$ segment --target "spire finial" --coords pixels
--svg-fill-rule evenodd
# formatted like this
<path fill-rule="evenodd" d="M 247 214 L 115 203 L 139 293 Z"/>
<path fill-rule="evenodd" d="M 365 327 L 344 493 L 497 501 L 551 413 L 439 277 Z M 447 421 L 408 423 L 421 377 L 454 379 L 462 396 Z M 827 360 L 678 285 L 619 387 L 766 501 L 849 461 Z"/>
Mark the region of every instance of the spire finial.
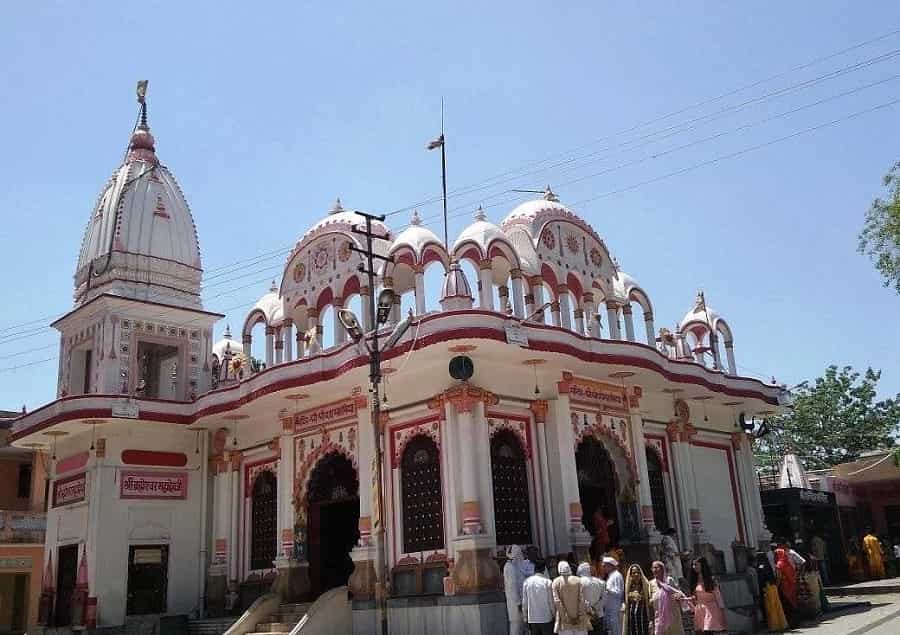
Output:
<path fill-rule="evenodd" d="M 140 106 L 139 120 L 131 136 L 128 149 L 126 156 L 126 160 L 140 160 L 154 163 L 158 162 L 155 156 L 155 140 L 150 132 L 147 117 L 146 94 L 148 84 L 148 80 L 140 80 L 137 84 L 137 100 Z"/>
<path fill-rule="evenodd" d="M 417 209 L 414 209 L 412 215 L 410 219 L 410 225 L 415 226 L 421 226 L 421 219 L 418 213 Z"/>
<path fill-rule="evenodd" d="M 553 202 L 559 202 L 558 196 L 554 193 L 549 184 L 548 184 L 545 190 L 543 198 L 548 201 Z"/>
<path fill-rule="evenodd" d="M 137 100 L 140 105 L 140 122 L 138 127 L 144 130 L 148 130 L 149 128 L 147 120 L 146 94 L 148 86 L 148 80 L 138 80 L 136 90 Z"/>
<path fill-rule="evenodd" d="M 337 197 L 334 204 L 332 209 L 330 210 L 330 214 L 336 214 L 344 211 L 341 201 L 340 197 Z"/>
<path fill-rule="evenodd" d="M 474 220 L 479 221 L 486 221 L 486 215 L 483 209 L 483 205 L 479 205 L 474 216 Z"/>
<path fill-rule="evenodd" d="M 704 310 L 706 309 L 705 296 L 702 289 L 698 290 L 696 299 L 695 304 L 695 311 Z"/>
<path fill-rule="evenodd" d="M 223 336 L 226 339 L 232 339 L 232 337 L 230 329 L 230 324 L 226 324 L 226 327 Z"/>
<path fill-rule="evenodd" d="M 275 293 L 278 291 L 278 288 L 274 279 L 273 279 L 271 283 L 269 291 Z"/>

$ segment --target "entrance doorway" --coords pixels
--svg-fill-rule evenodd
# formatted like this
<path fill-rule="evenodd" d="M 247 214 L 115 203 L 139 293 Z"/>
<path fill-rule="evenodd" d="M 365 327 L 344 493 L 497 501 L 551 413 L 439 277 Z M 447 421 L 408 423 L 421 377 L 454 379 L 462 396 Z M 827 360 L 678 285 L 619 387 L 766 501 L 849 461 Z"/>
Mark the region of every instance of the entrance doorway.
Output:
<path fill-rule="evenodd" d="M 75 544 L 59 547 L 58 552 L 56 602 L 54 616 L 54 622 L 56 626 L 66 626 L 71 624 L 72 610 L 72 598 L 76 583 L 77 575 L 79 546 Z"/>
<path fill-rule="evenodd" d="M 345 585 L 353 571 L 354 566 L 349 554 L 358 541 L 359 501 L 359 486 L 357 473 L 351 462 L 341 454 L 331 453 L 321 459 L 311 474 L 307 497 L 308 511 L 310 582 L 313 595 L 317 596 L 329 589 Z"/>
<path fill-rule="evenodd" d="M 129 551 L 129 562 L 127 588 L 127 615 L 161 614 L 166 612 L 168 560 L 168 545 L 147 545 L 145 546 L 130 546 Z"/>
<path fill-rule="evenodd" d="M 27 604 L 26 590 L 28 585 L 29 575 L 24 573 L 13 573 L 9 574 L 0 574 L 0 624 L 0 634 L 24 633 L 26 628 Z"/>
<path fill-rule="evenodd" d="M 596 560 L 602 557 L 603 551 L 614 545 L 618 545 L 620 534 L 620 526 L 616 494 L 618 490 L 616 474 L 612 460 L 603 444 L 593 437 L 588 437 L 579 444 L 576 453 L 576 466 L 578 481 L 580 502 L 582 507 L 582 523 L 594 539 L 591 548 L 591 557 Z M 606 537 L 603 531 L 604 523 L 606 527 Z"/>

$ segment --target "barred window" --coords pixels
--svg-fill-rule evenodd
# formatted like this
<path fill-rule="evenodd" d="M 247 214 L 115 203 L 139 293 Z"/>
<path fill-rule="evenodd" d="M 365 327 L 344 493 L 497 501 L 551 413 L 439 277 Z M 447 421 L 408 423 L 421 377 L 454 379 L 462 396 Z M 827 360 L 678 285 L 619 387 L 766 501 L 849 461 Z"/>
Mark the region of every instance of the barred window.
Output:
<path fill-rule="evenodd" d="M 500 430 L 491 438 L 491 461 L 496 540 L 498 545 L 531 545 L 530 505 L 527 474 L 527 463 L 525 451 L 516 435 L 508 430 Z"/>
<path fill-rule="evenodd" d="M 654 523 L 658 530 L 663 531 L 669 527 L 668 511 L 664 483 L 664 473 L 660 459 L 658 455 L 654 450 L 647 448 L 646 453 L 647 459 L 648 477 L 653 511 Z"/>
<path fill-rule="evenodd" d="M 418 435 L 409 441 L 404 451 L 401 461 L 401 485 L 403 521 L 403 548 L 406 553 L 440 549 L 444 547 L 444 539 L 442 510 L 440 461 L 438 449 L 433 440 L 424 435 Z"/>
<path fill-rule="evenodd" d="M 263 471 L 254 482 L 251 495 L 252 499 L 251 505 L 252 511 L 251 546 L 250 563 L 251 569 L 273 569 L 276 552 L 277 524 L 277 489 L 275 476 L 269 471 Z"/>

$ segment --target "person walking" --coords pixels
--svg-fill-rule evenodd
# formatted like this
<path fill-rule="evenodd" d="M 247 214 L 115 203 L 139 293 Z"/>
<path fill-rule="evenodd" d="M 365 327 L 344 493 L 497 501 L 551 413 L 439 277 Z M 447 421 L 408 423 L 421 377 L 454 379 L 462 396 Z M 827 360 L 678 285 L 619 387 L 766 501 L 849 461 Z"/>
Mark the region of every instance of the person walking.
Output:
<path fill-rule="evenodd" d="M 534 563 L 535 572 L 524 581 L 522 595 L 522 610 L 524 621 L 531 635 L 550 635 L 554 632 L 555 618 L 555 608 L 552 590 L 552 583 L 546 573 L 546 563 L 538 558 Z"/>
<path fill-rule="evenodd" d="M 605 556 L 602 561 L 603 569 L 606 575 L 606 588 L 602 603 L 604 628 L 609 635 L 621 635 L 621 622 L 620 615 L 625 593 L 625 584 L 624 579 L 618 568 L 618 561 L 610 556 Z"/>
<path fill-rule="evenodd" d="M 711 573 L 709 565 L 705 558 L 701 557 L 693 560 L 689 578 L 689 587 L 693 591 L 693 595 L 690 599 L 694 607 L 694 631 L 699 635 L 723 632 L 727 630 L 724 613 L 724 605 L 718 585 Z"/>
<path fill-rule="evenodd" d="M 798 601 L 797 578 L 796 570 L 785 549 L 779 547 L 776 551 L 776 575 L 779 592 L 782 600 L 782 604 L 787 618 L 790 624 L 794 624 Z"/>
<path fill-rule="evenodd" d="M 756 559 L 756 566 L 757 580 L 759 587 L 760 600 L 767 627 L 770 632 L 785 631 L 788 627 L 787 621 L 778 591 L 774 569 L 770 565 L 766 553 L 758 551 Z"/>
<path fill-rule="evenodd" d="M 650 600 L 653 616 L 653 635 L 683 635 L 682 608 L 682 602 L 687 597 L 676 587 L 674 578 L 669 575 L 665 564 L 661 561 L 652 562 L 651 570 L 653 577 L 649 582 Z"/>
<path fill-rule="evenodd" d="M 818 570 L 824 585 L 828 585 L 830 581 L 828 561 L 827 546 L 826 542 L 818 533 L 814 533 L 810 540 L 810 551 L 817 561 Z"/>
<path fill-rule="evenodd" d="M 885 577 L 884 561 L 882 549 L 880 541 L 874 534 L 871 528 L 869 528 L 863 540 L 863 548 L 865 552 L 870 576 L 874 579 L 880 579 Z"/>
<path fill-rule="evenodd" d="M 578 566 L 577 574 L 581 580 L 583 597 L 592 626 L 590 633 L 593 635 L 603 635 L 602 626 L 602 600 L 605 587 L 605 583 L 598 578 L 592 575 L 591 566 L 588 562 L 583 562 Z"/>
<path fill-rule="evenodd" d="M 579 577 L 572 574 L 571 568 L 567 561 L 560 561 L 558 565 L 558 576 L 551 585 L 556 612 L 555 633 L 563 635 L 586 635 L 591 628 L 591 624 L 583 597 L 581 581 Z"/>

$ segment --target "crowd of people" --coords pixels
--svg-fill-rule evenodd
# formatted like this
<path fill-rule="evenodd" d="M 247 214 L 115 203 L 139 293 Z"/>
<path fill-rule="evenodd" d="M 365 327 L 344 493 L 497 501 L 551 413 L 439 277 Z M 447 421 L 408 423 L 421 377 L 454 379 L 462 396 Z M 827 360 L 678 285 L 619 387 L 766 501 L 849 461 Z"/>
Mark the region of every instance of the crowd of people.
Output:
<path fill-rule="evenodd" d="M 682 588 L 682 580 L 675 579 L 664 561 L 653 562 L 649 581 L 638 564 L 626 565 L 612 555 L 604 555 L 597 565 L 582 561 L 574 571 L 568 559 L 549 563 L 538 556 L 526 560 L 520 547 L 511 547 L 504 568 L 510 635 L 520 635 L 526 631 L 533 634 L 594 635 L 684 635 L 683 618 L 685 612 L 692 612 L 695 633 L 714 633 L 727 631 L 723 599 L 705 558 L 694 559 L 687 580 L 688 594 Z"/>
<path fill-rule="evenodd" d="M 847 561 L 849 576 L 853 582 L 859 582 L 900 576 L 900 538 L 895 538 L 891 542 L 884 536 L 879 537 L 870 528 L 862 538 L 855 536 L 848 541 Z"/>

